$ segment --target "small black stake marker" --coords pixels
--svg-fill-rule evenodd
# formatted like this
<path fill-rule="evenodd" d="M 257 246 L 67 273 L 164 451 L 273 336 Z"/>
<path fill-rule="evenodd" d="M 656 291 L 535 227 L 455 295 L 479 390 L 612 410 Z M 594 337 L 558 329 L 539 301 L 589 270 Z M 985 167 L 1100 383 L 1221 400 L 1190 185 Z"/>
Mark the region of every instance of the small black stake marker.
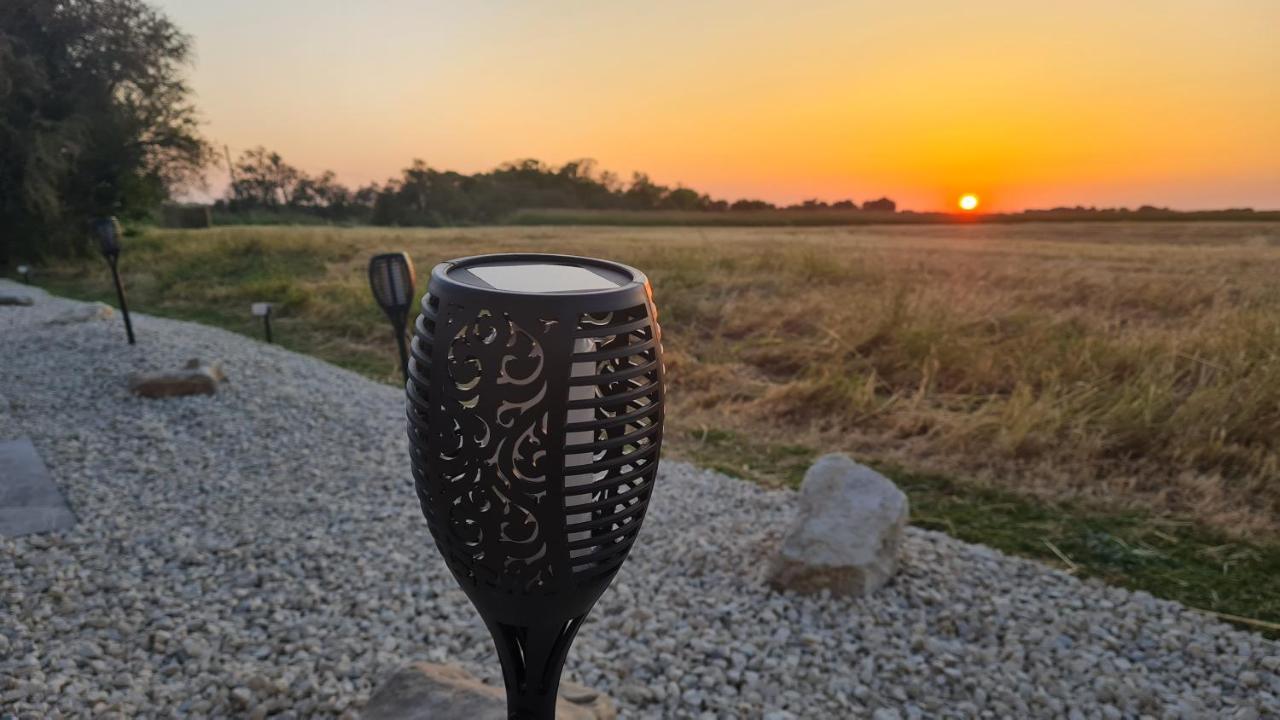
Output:
<path fill-rule="evenodd" d="M 110 267 L 130 346 L 136 343 L 128 310 L 125 293 L 118 270 L 118 260 L 121 248 L 120 243 L 122 232 L 120 224 L 114 217 L 101 217 L 92 221 L 91 226 L 92 232 L 99 244 L 100 249 Z"/>
<path fill-rule="evenodd" d="M 262 317 L 266 343 L 273 343 L 271 325 L 270 321 L 272 308 L 272 303 L 261 302 L 263 303 L 253 303 L 251 307 L 251 311 L 254 316 Z"/>

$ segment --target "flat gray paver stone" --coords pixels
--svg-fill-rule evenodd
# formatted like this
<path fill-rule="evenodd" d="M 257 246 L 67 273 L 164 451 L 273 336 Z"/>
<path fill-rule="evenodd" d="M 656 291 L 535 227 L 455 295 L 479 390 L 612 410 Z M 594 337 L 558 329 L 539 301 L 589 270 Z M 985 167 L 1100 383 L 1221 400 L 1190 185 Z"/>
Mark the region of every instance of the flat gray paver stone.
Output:
<path fill-rule="evenodd" d="M 13 537 L 68 528 L 75 524 L 75 517 L 50 475 L 34 446 L 27 437 L 16 440 L 0 441 L 0 536 Z"/>

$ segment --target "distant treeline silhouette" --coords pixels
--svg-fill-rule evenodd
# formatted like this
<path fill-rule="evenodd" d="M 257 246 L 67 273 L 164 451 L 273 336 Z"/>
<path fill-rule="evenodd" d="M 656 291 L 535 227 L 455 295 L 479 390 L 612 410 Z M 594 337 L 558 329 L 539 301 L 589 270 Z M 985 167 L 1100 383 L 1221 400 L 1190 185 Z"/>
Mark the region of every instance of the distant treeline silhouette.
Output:
<path fill-rule="evenodd" d="M 861 206 L 849 199 L 831 203 L 812 200 L 781 208 L 764 200 L 742 199 L 731 202 L 682 186 L 670 187 L 653 182 L 646 174 L 637 172 L 625 183 L 614 172 L 599 170 L 592 159 L 574 160 L 557 167 L 532 159 L 508 162 L 488 172 L 469 174 L 435 169 L 417 159 L 397 178 L 352 189 L 340 183 L 329 170 L 313 177 L 286 162 L 279 154 L 260 147 L 243 152 L 231 166 L 232 181 L 225 198 L 217 202 L 214 209 L 219 221 L 269 221 L 272 216 L 291 223 L 312 218 L 325 221 L 402 226 L 449 226 L 500 222 L 517 211 L 532 209 L 716 212 L 776 210 L 862 210 L 894 213 L 897 205 L 887 197 L 864 202 Z"/>
<path fill-rule="evenodd" d="M 434 168 L 417 159 L 396 178 L 351 189 L 337 181 L 333 171 L 312 176 L 284 161 L 280 154 L 260 147 L 243 152 L 231 166 L 232 181 L 225 198 L 217 201 L 212 211 L 215 224 L 331 223 L 437 227 L 490 224 L 723 225 L 824 225 L 1113 221 L 1210 220 L 1221 221 L 1280 220 L 1280 212 L 1243 209 L 1180 211 L 1147 205 L 1137 208 L 1059 207 L 1010 213 L 977 214 L 899 211 L 895 202 L 887 197 L 857 203 L 848 199 L 829 203 L 814 199 L 783 206 L 756 199 L 722 200 L 683 186 L 670 187 L 656 183 L 639 171 L 626 183 L 613 172 L 599 170 L 592 159 L 575 160 L 556 167 L 531 158 L 505 163 L 488 172 L 468 174 Z"/>

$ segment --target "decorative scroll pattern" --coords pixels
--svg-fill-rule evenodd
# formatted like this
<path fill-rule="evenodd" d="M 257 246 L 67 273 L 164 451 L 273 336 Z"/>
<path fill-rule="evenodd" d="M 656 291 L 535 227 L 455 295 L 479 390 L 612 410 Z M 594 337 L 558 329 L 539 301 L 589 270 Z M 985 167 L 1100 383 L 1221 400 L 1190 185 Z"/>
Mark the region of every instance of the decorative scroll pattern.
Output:
<path fill-rule="evenodd" d="M 438 387 L 436 421 L 424 428 L 430 455 L 426 482 L 418 482 L 420 498 L 439 542 L 442 531 L 449 542 L 440 542 L 449 559 L 478 582 L 525 593 L 542 585 L 552 571 L 547 544 L 548 484 L 547 461 L 549 409 L 540 326 L 529 331 L 506 315 L 497 316 L 487 310 L 447 305 L 437 317 L 425 313 L 419 323 L 449 344 L 444 380 Z M 415 360 L 426 360 L 426 371 L 430 373 L 430 350 L 420 353 L 415 339 Z"/>
<path fill-rule="evenodd" d="M 454 304 L 430 295 L 416 324 L 408 386 L 411 450 L 417 491 L 427 522 L 445 559 L 459 578 L 506 593 L 551 595 L 581 583 L 610 578 L 624 560 L 639 530 L 656 474 L 662 426 L 661 337 L 648 304 L 602 315 L 546 319 Z M 548 358 L 559 358 L 557 374 L 549 372 Z M 566 376 L 565 359 L 574 370 Z"/>

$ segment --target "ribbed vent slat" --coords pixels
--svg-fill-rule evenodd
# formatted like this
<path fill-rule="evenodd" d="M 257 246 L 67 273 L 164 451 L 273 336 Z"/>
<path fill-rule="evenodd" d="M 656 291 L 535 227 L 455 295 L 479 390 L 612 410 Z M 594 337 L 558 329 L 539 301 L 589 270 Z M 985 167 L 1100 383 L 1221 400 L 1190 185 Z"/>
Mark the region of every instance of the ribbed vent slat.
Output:
<path fill-rule="evenodd" d="M 661 443 L 662 417 L 660 334 L 647 306 L 638 306 L 603 317 L 583 316 L 574 336 L 591 341 L 590 348 L 579 348 L 572 357 L 576 368 L 589 367 L 590 372 L 576 372 L 570 379 L 571 387 L 591 390 L 591 397 L 582 397 L 583 389 L 569 401 L 570 417 L 565 429 L 572 433 L 564 449 L 568 456 L 589 459 L 565 470 L 575 482 L 571 488 L 566 480 L 566 509 L 574 575 L 587 579 L 616 567 L 626 555 L 646 511 L 657 469 L 656 457 Z"/>

